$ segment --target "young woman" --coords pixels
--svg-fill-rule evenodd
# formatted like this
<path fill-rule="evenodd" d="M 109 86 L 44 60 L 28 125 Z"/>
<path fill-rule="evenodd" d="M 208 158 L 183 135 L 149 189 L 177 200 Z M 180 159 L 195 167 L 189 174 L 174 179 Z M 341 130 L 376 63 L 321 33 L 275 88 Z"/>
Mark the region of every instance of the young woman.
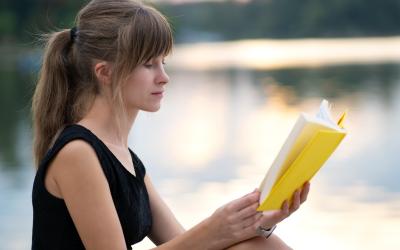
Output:
<path fill-rule="evenodd" d="M 128 148 L 127 140 L 129 132 L 140 110 L 154 112 L 160 108 L 160 102 L 169 79 L 163 67 L 165 57 L 171 52 L 173 41 L 169 24 L 159 12 L 143 4 L 127 0 L 93 0 L 79 12 L 74 28 L 57 32 L 49 36 L 38 83 L 33 98 L 34 153 L 37 170 L 32 193 L 33 205 L 33 226 L 32 249 L 75 249 L 118 250 L 127 249 L 147 236 L 157 245 L 156 249 L 289 249 L 276 235 L 259 236 L 259 228 L 270 229 L 295 211 L 307 197 L 309 185 L 295 192 L 291 208 L 285 203 L 281 210 L 265 214 L 256 212 L 259 196 L 257 190 L 219 208 L 210 216 L 189 230 L 183 228 L 157 193 L 145 168 L 137 155 Z"/>

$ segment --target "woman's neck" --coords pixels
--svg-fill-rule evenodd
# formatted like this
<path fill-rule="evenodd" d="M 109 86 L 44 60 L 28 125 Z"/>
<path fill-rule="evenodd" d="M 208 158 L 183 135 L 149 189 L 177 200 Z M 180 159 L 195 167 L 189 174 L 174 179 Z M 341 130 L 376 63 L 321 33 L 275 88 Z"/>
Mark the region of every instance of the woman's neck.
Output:
<path fill-rule="evenodd" d="M 139 110 L 127 112 L 127 119 L 116 118 L 112 109 L 111 103 L 105 98 L 100 96 L 97 96 L 94 101 L 93 104 L 85 116 L 77 123 L 88 128 L 94 133 L 102 140 L 106 143 L 116 146 L 127 148 L 128 146 L 128 135 L 136 117 Z M 115 119 L 119 119 L 119 125 Z"/>

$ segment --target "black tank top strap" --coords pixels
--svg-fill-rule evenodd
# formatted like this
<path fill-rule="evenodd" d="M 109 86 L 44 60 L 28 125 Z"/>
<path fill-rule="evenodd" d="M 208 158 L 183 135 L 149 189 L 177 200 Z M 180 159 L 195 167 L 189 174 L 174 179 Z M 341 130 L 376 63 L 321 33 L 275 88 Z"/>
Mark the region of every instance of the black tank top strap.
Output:
<path fill-rule="evenodd" d="M 49 164 L 63 147 L 70 142 L 74 140 L 80 139 L 90 144 L 95 151 L 98 158 L 101 163 L 103 155 L 99 152 L 101 152 L 101 147 L 100 140 L 89 130 L 82 126 L 75 124 L 71 125 L 67 125 L 63 130 L 43 159 L 38 170 L 46 172 Z M 107 176 L 109 171 L 101 164 L 104 172 Z"/>
<path fill-rule="evenodd" d="M 133 163 L 135 167 L 136 174 L 140 179 L 144 179 L 144 178 L 146 174 L 146 169 L 144 165 L 137 155 L 130 149 L 129 150 L 131 154 Z"/>
<path fill-rule="evenodd" d="M 104 157 L 107 156 L 113 158 L 115 162 L 120 162 L 115 156 L 109 149 L 95 134 L 85 127 L 77 124 L 73 124 L 71 125 L 67 125 L 61 133 L 58 138 L 53 145 L 44 158 L 39 168 L 43 167 L 47 168 L 49 164 L 58 153 L 65 145 L 74 140 L 80 139 L 85 141 L 90 144 L 95 151 L 100 163 L 104 162 Z M 143 180 L 146 172 L 144 165 L 137 155 L 130 149 L 129 149 L 136 174 L 139 179 Z M 108 168 L 101 164 L 103 170 L 107 176 L 107 177 L 111 178 Z M 47 171 L 44 168 L 43 171 Z"/>

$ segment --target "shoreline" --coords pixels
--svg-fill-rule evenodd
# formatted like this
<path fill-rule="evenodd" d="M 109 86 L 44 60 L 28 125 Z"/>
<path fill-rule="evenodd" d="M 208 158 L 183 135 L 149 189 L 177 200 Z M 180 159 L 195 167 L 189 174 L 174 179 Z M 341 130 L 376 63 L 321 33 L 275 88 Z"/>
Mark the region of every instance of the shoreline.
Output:
<path fill-rule="evenodd" d="M 175 49 L 171 57 L 168 61 L 168 66 L 174 69 L 193 70 L 215 70 L 231 68 L 253 69 L 260 70 L 290 68 L 298 68 L 319 67 L 350 64 L 395 63 L 400 62 L 400 36 L 394 37 L 345 38 L 340 38 L 318 39 L 314 38 L 296 39 L 267 39 L 245 40 L 218 42 L 210 42 L 191 44 L 186 44 L 176 45 Z"/>
<path fill-rule="evenodd" d="M 346 65 L 362 65 L 388 63 L 400 63 L 400 35 L 390 37 L 327 38 L 274 39 L 254 39 L 214 42 L 207 42 L 184 44 L 176 44 L 172 54 L 167 59 L 167 66 L 169 70 L 190 71 L 210 71 L 232 69 L 261 70 L 274 70 L 292 68 L 310 68 Z M 11 70 L 15 67 L 20 68 L 24 71 L 36 71 L 40 67 L 41 49 L 31 44 L 14 44 L 2 43 L 0 47 L 1 54 L 0 65 L 4 70 Z"/>

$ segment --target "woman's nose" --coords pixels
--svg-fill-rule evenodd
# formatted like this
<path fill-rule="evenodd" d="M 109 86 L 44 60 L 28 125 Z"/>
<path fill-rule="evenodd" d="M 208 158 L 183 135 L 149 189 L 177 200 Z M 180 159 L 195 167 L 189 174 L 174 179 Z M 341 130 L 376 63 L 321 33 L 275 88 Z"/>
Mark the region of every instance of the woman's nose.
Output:
<path fill-rule="evenodd" d="M 159 80 L 158 78 L 158 83 L 163 84 L 165 84 L 169 82 L 169 77 L 164 68 L 163 66 L 160 71 Z"/>

